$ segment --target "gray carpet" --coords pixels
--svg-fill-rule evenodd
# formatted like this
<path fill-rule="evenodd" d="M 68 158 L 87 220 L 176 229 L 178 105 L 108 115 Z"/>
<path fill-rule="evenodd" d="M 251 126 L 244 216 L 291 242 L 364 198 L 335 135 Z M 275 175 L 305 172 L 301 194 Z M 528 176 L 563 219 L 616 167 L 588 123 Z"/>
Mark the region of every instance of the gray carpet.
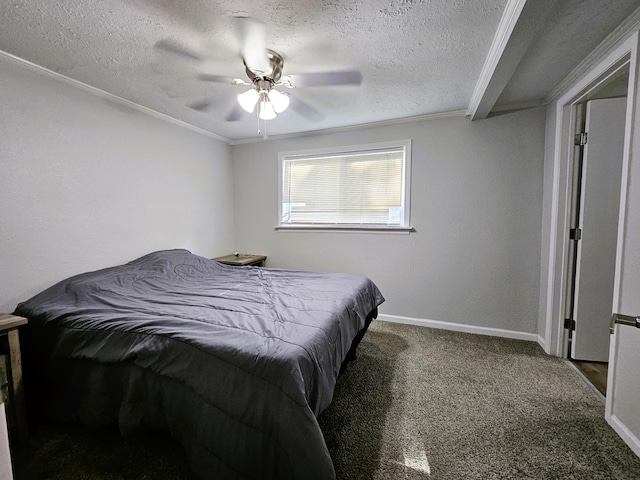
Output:
<path fill-rule="evenodd" d="M 334 402 L 320 417 L 339 477 L 344 479 L 640 479 L 640 461 L 604 420 L 604 404 L 562 359 L 546 356 L 536 343 L 379 322 L 375 322 L 366 337 L 358 359 L 339 380 Z"/>
<path fill-rule="evenodd" d="M 339 379 L 333 403 L 319 418 L 340 480 L 446 479 L 640 479 L 640 461 L 604 421 L 604 404 L 562 359 L 545 356 L 536 343 L 443 331 L 377 321 L 373 323 L 360 347 L 358 359 L 350 365 Z M 182 450 L 167 434 L 147 433 L 122 439 L 114 428 L 91 430 L 75 425 L 43 424 L 32 435 L 29 450 L 17 466 L 16 480 L 192 479 Z"/>

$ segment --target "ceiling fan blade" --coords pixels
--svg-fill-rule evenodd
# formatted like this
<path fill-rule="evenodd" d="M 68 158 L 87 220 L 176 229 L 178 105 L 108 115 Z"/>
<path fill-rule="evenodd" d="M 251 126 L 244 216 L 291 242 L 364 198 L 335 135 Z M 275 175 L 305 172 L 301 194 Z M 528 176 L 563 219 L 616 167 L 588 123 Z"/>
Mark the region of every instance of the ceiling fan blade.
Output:
<path fill-rule="evenodd" d="M 267 53 L 265 42 L 264 25 L 247 17 L 236 17 L 239 25 L 242 48 L 241 54 L 247 67 L 254 72 L 261 75 L 269 75 L 271 72 L 271 65 Z"/>
<path fill-rule="evenodd" d="M 202 112 L 207 112 L 215 108 L 224 109 L 228 108 L 229 101 L 222 102 L 213 98 L 209 98 L 197 101 L 188 104 L 189 108 Z M 224 118 L 225 121 L 233 122 L 238 121 L 244 112 L 236 102 L 233 102 L 231 108 Z"/>
<path fill-rule="evenodd" d="M 344 71 L 322 72 L 299 74 L 295 74 L 287 75 L 283 80 L 283 85 L 290 86 L 286 84 L 290 83 L 291 88 L 300 87 L 329 86 L 332 85 L 359 85 L 362 81 L 362 74 L 358 71 Z"/>
<path fill-rule="evenodd" d="M 208 110 L 215 105 L 212 99 L 203 99 L 205 100 L 201 100 L 190 103 L 188 106 L 192 109 L 203 112 Z"/>
<path fill-rule="evenodd" d="M 232 108 L 227 114 L 225 118 L 226 121 L 231 122 L 239 121 L 244 111 L 244 110 L 237 104 L 232 107 Z"/>
<path fill-rule="evenodd" d="M 310 121 L 315 123 L 320 121 L 324 119 L 324 115 L 310 105 L 299 98 L 298 97 L 290 96 L 290 107 L 298 113 Z"/>
<path fill-rule="evenodd" d="M 250 85 L 249 83 L 241 79 L 223 75 L 209 74 L 204 73 L 198 75 L 199 80 L 214 82 L 231 84 L 236 85 Z"/>
<path fill-rule="evenodd" d="M 199 61 L 203 61 L 206 59 L 196 52 L 184 46 L 173 40 L 167 39 L 163 39 L 155 43 L 154 48 L 158 50 L 163 50 L 175 54 L 188 58 Z"/>

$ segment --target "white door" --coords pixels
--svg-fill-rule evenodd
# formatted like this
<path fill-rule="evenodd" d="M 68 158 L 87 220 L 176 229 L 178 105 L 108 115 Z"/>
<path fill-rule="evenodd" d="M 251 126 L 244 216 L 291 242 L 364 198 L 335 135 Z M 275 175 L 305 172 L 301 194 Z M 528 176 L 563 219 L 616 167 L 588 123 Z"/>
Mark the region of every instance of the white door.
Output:
<path fill-rule="evenodd" d="M 583 158 L 579 223 L 581 231 L 581 239 L 578 244 L 574 300 L 574 314 L 575 326 L 571 346 L 571 357 L 576 360 L 607 362 L 609 358 L 609 326 L 613 307 L 620 192 L 625 132 L 626 98 L 612 98 L 587 101 L 585 124 L 587 138 Z"/>
<path fill-rule="evenodd" d="M 630 92 L 634 92 L 631 111 L 628 116 L 627 134 L 628 162 L 623 168 L 621 207 L 621 212 L 614 306 L 614 312 L 626 315 L 635 320 L 640 314 L 640 117 L 640 65 L 637 58 L 640 41 L 636 34 L 630 70 Z M 608 422 L 635 452 L 640 457 L 640 376 L 638 372 L 640 365 L 640 329 L 634 326 L 615 324 L 610 340 L 610 352 L 605 417 Z"/>
<path fill-rule="evenodd" d="M 605 415 L 608 422 L 635 452 L 640 457 L 640 382 L 638 374 L 638 367 L 640 363 L 640 328 L 619 324 L 614 326 L 615 332 L 611 337 L 611 352 L 608 376 L 607 401 Z M 635 298 L 635 306 L 630 298 L 625 301 L 625 308 L 636 312 L 640 317 L 640 302 Z M 640 278 L 635 280 L 640 282 Z"/>

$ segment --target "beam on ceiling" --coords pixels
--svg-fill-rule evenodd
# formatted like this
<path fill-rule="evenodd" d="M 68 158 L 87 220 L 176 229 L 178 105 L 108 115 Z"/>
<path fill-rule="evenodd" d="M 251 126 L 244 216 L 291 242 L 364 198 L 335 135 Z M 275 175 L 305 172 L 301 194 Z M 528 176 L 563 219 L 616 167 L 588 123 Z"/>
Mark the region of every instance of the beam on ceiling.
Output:
<path fill-rule="evenodd" d="M 549 13 L 557 0 L 508 0 L 504 11 L 472 96 L 467 113 L 474 120 L 486 118 L 492 110 L 502 92 L 511 78 L 518 65 L 537 36 Z"/>

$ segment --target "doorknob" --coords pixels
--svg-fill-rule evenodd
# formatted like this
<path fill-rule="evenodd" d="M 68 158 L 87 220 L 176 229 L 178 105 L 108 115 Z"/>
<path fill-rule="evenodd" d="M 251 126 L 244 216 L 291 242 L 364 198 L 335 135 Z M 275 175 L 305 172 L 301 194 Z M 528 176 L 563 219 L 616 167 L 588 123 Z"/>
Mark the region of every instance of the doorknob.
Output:
<path fill-rule="evenodd" d="M 640 316 L 633 316 L 616 313 L 615 312 L 612 316 L 610 328 L 610 334 L 613 334 L 615 330 L 615 323 L 630 326 L 635 326 L 636 328 L 640 328 Z"/>

